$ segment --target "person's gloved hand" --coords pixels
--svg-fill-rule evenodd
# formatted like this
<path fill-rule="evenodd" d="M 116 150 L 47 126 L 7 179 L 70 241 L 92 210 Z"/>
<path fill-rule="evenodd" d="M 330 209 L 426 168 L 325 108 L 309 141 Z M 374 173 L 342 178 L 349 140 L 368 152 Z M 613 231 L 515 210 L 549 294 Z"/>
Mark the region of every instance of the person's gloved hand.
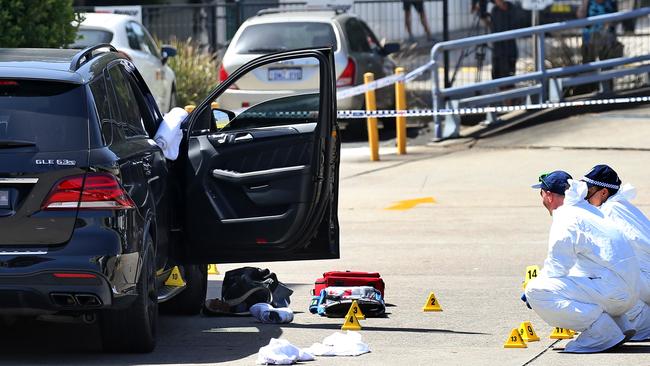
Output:
<path fill-rule="evenodd" d="M 524 303 L 525 301 L 526 306 L 530 309 L 532 309 L 532 308 L 528 302 L 525 294 L 526 293 L 522 294 L 521 299 Z"/>

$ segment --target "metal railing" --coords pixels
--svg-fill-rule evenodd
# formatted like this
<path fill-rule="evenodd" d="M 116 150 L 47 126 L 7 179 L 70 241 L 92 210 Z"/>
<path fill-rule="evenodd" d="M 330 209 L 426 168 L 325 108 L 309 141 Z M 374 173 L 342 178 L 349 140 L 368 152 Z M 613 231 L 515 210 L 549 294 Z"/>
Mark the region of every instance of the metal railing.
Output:
<path fill-rule="evenodd" d="M 554 23 L 497 33 L 482 35 L 438 43 L 431 49 L 432 73 L 432 94 L 434 111 L 448 108 L 485 106 L 521 99 L 529 103 L 561 100 L 569 88 L 598 83 L 601 91 L 612 91 L 612 81 L 631 77 L 647 86 L 650 69 L 650 33 L 650 28 L 641 30 L 644 38 L 641 46 L 629 47 L 634 51 L 626 51 L 627 55 L 580 64 L 566 65 L 555 67 L 548 57 L 549 47 L 558 40 L 557 33 L 569 32 L 582 43 L 581 30 L 588 26 L 619 23 L 630 19 L 650 16 L 650 7 L 644 8 L 558 23 Z M 518 44 L 527 39 L 535 39 L 536 57 L 530 60 L 529 70 L 522 72 L 518 71 L 516 75 L 483 81 L 478 80 L 470 84 L 446 87 L 441 85 L 442 72 L 440 58 L 446 52 L 459 52 L 470 48 L 486 46 L 491 43 L 508 40 L 516 40 Z M 449 137 L 443 135 L 442 117 L 436 116 L 434 120 L 434 133 L 436 138 Z M 446 129 L 450 135 L 457 135 L 460 124 L 459 117 L 452 117 L 445 118 L 445 123 L 453 123 L 454 129 Z M 640 86 L 638 82 L 631 84 L 632 88 Z M 632 41 L 618 38 L 623 43 Z M 625 89 L 624 85 L 616 90 Z"/>

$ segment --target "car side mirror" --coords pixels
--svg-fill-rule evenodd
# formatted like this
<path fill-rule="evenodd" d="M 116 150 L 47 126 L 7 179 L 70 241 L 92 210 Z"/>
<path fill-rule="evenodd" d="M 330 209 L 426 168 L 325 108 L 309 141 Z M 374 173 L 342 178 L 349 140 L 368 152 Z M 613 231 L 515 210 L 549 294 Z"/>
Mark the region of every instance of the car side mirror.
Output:
<path fill-rule="evenodd" d="M 216 129 L 219 130 L 223 128 L 229 124 L 236 116 L 234 112 L 226 110 L 218 109 L 212 109 L 213 120 L 215 124 Z"/>
<path fill-rule="evenodd" d="M 169 57 L 173 57 L 177 55 L 177 49 L 169 45 L 163 45 L 161 48 L 161 60 L 164 65 L 167 61 Z"/>
<path fill-rule="evenodd" d="M 388 55 L 399 51 L 400 49 L 400 44 L 398 43 L 388 43 L 383 46 L 383 52 L 381 52 L 385 55 Z"/>

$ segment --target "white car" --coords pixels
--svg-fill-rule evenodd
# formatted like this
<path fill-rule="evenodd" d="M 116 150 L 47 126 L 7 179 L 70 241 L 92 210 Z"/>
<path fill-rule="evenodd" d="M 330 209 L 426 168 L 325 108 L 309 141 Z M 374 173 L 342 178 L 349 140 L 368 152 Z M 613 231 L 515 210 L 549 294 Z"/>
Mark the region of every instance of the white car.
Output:
<path fill-rule="evenodd" d="M 239 28 L 224 54 L 219 72 L 219 79 L 223 81 L 233 72 L 243 64 L 264 54 L 295 49 L 314 47 L 334 47 L 336 85 L 338 91 L 363 83 L 363 73 L 372 72 L 377 79 L 393 73 L 395 65 L 388 55 L 399 50 L 399 44 L 391 43 L 382 46 L 374 34 L 362 19 L 339 8 L 329 7 L 305 7 L 299 8 L 262 10 L 257 15 L 246 20 Z M 308 59 L 274 63 L 241 79 L 220 97 L 219 104 L 221 108 L 235 110 L 252 106 L 269 99 L 310 92 L 319 85 L 318 66 Z M 377 89 L 377 101 L 379 109 L 394 109 L 394 88 Z M 336 101 L 339 109 L 363 109 L 365 104 L 364 94 Z"/>
<path fill-rule="evenodd" d="M 168 58 L 176 55 L 176 49 L 164 45 L 160 51 L 149 33 L 143 25 L 126 15 L 103 13 L 83 13 L 84 19 L 79 28 L 77 41 L 70 48 L 85 48 L 100 43 L 109 43 L 135 64 L 153 95 L 161 111 L 165 112 L 176 106 L 176 85 L 175 72 L 165 64 Z"/>

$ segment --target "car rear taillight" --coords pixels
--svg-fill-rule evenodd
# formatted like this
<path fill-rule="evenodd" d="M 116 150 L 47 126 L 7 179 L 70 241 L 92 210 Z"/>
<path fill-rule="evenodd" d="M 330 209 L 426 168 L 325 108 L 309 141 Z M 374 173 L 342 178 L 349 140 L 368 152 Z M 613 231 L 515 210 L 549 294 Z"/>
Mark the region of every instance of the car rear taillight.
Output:
<path fill-rule="evenodd" d="M 0 80 L 0 86 L 18 86 L 18 82 L 17 82 L 13 80 Z"/>
<path fill-rule="evenodd" d="M 219 73 L 219 80 L 220 82 L 224 82 L 229 76 L 222 63 L 222 65 L 220 66 Z M 233 84 L 229 86 L 229 89 L 239 89 L 236 84 L 233 83 Z"/>
<path fill-rule="evenodd" d="M 337 87 L 350 86 L 354 85 L 355 78 L 356 66 L 352 58 L 348 57 L 348 61 L 346 66 L 342 73 L 337 80 L 336 85 Z"/>
<path fill-rule="evenodd" d="M 42 205 L 42 210 L 73 209 L 127 209 L 136 208 L 134 203 L 113 175 L 101 173 L 89 173 L 85 177 L 82 175 L 65 178 L 56 185 Z"/>
<path fill-rule="evenodd" d="M 219 81 L 221 82 L 225 81 L 228 77 L 229 76 L 224 67 L 223 64 L 222 64 L 219 69 Z"/>

